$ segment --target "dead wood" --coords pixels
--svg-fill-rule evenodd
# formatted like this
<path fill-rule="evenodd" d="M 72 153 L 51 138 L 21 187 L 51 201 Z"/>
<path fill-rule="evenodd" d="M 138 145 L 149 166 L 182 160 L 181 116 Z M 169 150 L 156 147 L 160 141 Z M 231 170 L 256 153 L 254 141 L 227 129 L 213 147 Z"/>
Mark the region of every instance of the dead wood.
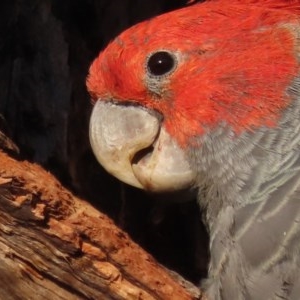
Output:
<path fill-rule="evenodd" d="M 183 286 L 150 256 L 136 244 L 106 216 L 98 211 L 85 201 L 76 197 L 67 190 L 49 173 L 37 165 L 26 161 L 19 161 L 12 158 L 0 150 L 0 299 L 97 299 L 200 299 L 200 292 L 194 288 L 188 289 Z"/>

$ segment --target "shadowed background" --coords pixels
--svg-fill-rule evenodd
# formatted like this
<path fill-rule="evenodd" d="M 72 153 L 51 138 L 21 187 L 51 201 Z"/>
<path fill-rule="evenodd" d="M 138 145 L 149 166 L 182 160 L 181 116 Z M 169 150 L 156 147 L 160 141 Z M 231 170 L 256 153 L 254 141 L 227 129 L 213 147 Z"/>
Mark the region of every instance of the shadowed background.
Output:
<path fill-rule="evenodd" d="M 122 184 L 106 173 L 96 161 L 91 151 L 88 139 L 88 122 L 92 107 L 85 86 L 89 65 L 108 42 L 124 29 L 138 22 L 161 13 L 184 6 L 186 1 L 166 0 L 63 0 L 2 0 L 0 6 L 0 128 L 6 132 L 20 149 L 20 158 L 39 163 L 52 173 L 67 187 L 107 214 L 137 242 L 158 259 L 164 265 L 179 272 L 187 278 L 195 282 L 205 275 L 207 256 L 207 239 L 202 225 L 199 221 L 200 215 L 195 202 L 183 203 L 172 203 L 164 199 L 173 199 L 175 195 L 164 195 L 159 197 L 142 192 Z"/>

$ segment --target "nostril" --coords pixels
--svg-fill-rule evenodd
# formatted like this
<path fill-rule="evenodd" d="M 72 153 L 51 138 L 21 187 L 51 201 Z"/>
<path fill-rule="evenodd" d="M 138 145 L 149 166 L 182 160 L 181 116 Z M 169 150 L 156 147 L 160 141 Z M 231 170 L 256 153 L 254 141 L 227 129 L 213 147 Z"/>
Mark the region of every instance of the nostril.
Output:
<path fill-rule="evenodd" d="M 133 156 L 132 161 L 131 160 L 132 165 L 140 163 L 141 161 L 146 159 L 148 157 L 153 153 L 154 149 L 153 145 L 150 146 L 139 151 Z"/>

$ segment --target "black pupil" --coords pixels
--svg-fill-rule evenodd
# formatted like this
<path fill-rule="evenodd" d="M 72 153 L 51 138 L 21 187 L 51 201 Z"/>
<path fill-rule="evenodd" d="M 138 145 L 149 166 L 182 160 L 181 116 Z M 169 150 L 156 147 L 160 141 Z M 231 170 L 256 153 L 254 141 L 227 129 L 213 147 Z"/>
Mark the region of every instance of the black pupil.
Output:
<path fill-rule="evenodd" d="M 167 73 L 173 69 L 175 63 L 174 60 L 173 56 L 169 53 L 165 51 L 160 51 L 155 53 L 149 58 L 148 63 L 148 69 L 152 75 L 159 76 L 163 75 Z"/>

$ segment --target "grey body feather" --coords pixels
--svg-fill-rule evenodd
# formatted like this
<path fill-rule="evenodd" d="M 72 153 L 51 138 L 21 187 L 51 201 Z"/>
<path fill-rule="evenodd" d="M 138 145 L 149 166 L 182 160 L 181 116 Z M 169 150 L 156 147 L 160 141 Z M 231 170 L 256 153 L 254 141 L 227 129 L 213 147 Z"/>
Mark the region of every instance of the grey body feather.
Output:
<path fill-rule="evenodd" d="M 196 169 L 198 174 L 199 204 L 204 212 L 203 217 L 209 231 L 211 260 L 209 267 L 209 277 L 202 284 L 209 298 L 213 300 L 270 300 L 277 299 L 300 300 L 300 93 L 300 83 L 298 79 L 288 91 L 295 100 L 285 112 L 276 128 L 262 128 L 237 136 L 224 124 L 198 141 L 201 146 L 190 152 L 191 163 Z"/>

